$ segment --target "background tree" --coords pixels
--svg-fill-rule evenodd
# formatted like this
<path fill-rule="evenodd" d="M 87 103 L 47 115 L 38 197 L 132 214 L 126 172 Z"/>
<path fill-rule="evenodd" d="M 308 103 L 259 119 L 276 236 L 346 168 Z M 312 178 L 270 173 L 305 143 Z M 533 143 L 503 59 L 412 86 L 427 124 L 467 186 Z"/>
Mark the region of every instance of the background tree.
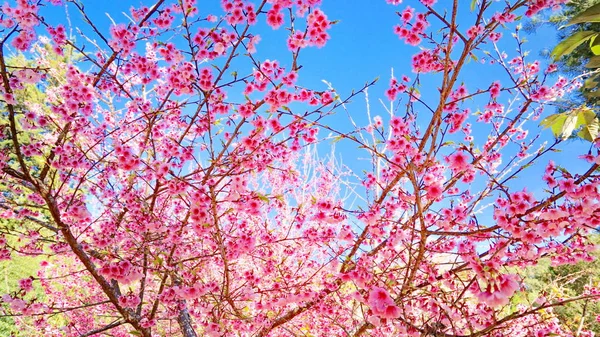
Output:
<path fill-rule="evenodd" d="M 33 249 L 27 245 L 30 241 L 26 238 L 32 233 L 40 234 L 43 240 L 42 249 L 51 243 L 55 243 L 56 228 L 46 223 L 38 221 L 35 217 L 26 214 L 16 219 L 10 219 L 0 218 L 0 233 L 4 241 L 4 246 L 15 252 L 22 253 L 7 260 L 0 261 L 0 271 L 2 279 L 0 286 L 0 293 L 4 294 L 15 293 L 19 292 L 19 284 L 25 282 L 32 277 L 36 278 L 42 262 L 46 260 L 39 253 L 39 249 Z M 46 89 L 51 88 L 56 89 L 65 79 L 66 65 L 78 59 L 71 48 L 65 48 L 61 55 L 54 52 L 51 45 L 47 43 L 39 43 L 34 48 L 34 56 L 43 57 L 48 62 L 47 69 L 53 69 L 45 72 Z M 31 83 L 24 83 L 22 89 L 14 96 L 18 106 L 34 106 L 39 109 L 43 109 L 43 114 L 50 114 L 45 104 L 47 96 L 43 89 Z M 0 336 L 29 336 L 37 332 L 23 326 L 15 326 L 13 318 L 9 316 L 2 316 L 0 320 Z M 39 69 L 37 62 L 28 59 L 22 52 L 6 60 L 6 67 L 12 69 Z M 31 146 L 41 139 L 51 128 L 46 128 L 39 132 L 19 128 L 20 132 L 27 133 L 27 137 L 22 138 L 23 144 Z M 0 202 L 0 211 L 4 212 L 15 209 L 17 204 L 35 206 L 22 196 L 12 199 L 5 199 Z M 33 283 L 35 289 L 31 297 L 39 299 L 44 298 L 44 293 L 39 283 Z M 8 119 L 5 110 L 0 128 L 8 133 L 9 123 L 4 124 Z M 1 149 L 10 149 L 11 143 L 9 138 L 3 138 L 0 144 Z M 0 193 L 10 194 L 13 190 L 8 186 L 0 183 Z M 27 164 L 33 166 L 40 166 L 40 162 L 35 157 Z M 59 325 L 64 323 L 58 318 L 55 322 Z M 28 325 L 33 325 L 34 320 L 30 319 Z M 9 253 L 3 251 L 4 257 Z"/>
<path fill-rule="evenodd" d="M 558 30 L 559 42 L 578 32 L 591 31 L 600 31 L 600 24 L 592 22 L 587 22 L 564 27 L 571 19 L 591 7 L 600 3 L 598 0 L 576 0 L 566 4 L 563 10 L 549 17 L 549 22 L 555 26 Z M 590 68 L 585 67 L 594 55 L 589 44 L 584 43 L 578 46 L 572 51 L 556 60 L 559 67 L 560 71 L 570 76 L 577 76 L 589 72 Z M 594 106 L 598 103 L 598 97 L 595 93 L 595 86 L 590 82 L 579 91 L 579 95 L 574 96 L 575 102 L 579 105 L 585 103 Z"/>
<path fill-rule="evenodd" d="M 553 266 L 549 260 L 545 259 L 537 266 L 529 270 L 526 281 L 528 289 L 527 297 L 529 301 L 534 301 L 541 296 L 548 298 L 563 298 L 570 297 L 574 295 L 586 293 L 590 287 L 596 286 L 600 281 L 600 267 L 598 257 L 598 252 L 594 252 L 596 260 L 590 263 L 584 262 L 558 266 Z M 600 308 L 600 303 L 597 301 L 587 301 L 569 303 L 564 306 L 556 308 L 554 311 L 560 320 L 575 336 L 579 336 L 585 330 L 592 331 L 596 334 L 600 334 L 600 323 L 597 318 Z M 598 242 L 599 234 L 595 234 L 595 241 Z"/>
<path fill-rule="evenodd" d="M 561 108 L 562 112 L 549 116 L 541 124 L 551 128 L 555 136 L 566 138 L 576 135 L 580 138 L 593 142 L 598 136 L 600 126 L 599 113 L 597 106 L 600 90 L 598 92 L 600 76 L 597 70 L 600 66 L 600 27 L 598 23 L 600 19 L 600 4 L 596 1 L 575 1 L 567 5 L 565 10 L 559 15 L 551 17 L 549 21 L 560 28 L 562 41 L 552 50 L 553 61 L 558 61 L 563 72 L 583 76 L 585 80 L 583 85 L 579 91 L 580 95 L 574 96 Z"/>
<path fill-rule="evenodd" d="M 600 40 L 596 41 L 600 27 L 596 18 L 600 3 L 595 0 L 570 1 L 562 11 L 546 18 L 539 16 L 528 25 L 529 32 L 535 34 L 536 27 L 540 27 L 544 23 L 549 23 L 558 29 L 560 42 L 553 49 L 551 55 L 563 74 L 585 79 L 583 86 L 559 105 L 559 113 L 549 116 L 541 124 L 551 129 L 555 136 L 564 138 L 577 137 L 590 141 L 594 141 L 598 135 L 600 113 L 597 108 L 598 98 L 600 94 L 597 90 L 599 77 L 595 70 L 600 64 L 600 58 L 596 58 L 596 54 L 600 54 Z"/>

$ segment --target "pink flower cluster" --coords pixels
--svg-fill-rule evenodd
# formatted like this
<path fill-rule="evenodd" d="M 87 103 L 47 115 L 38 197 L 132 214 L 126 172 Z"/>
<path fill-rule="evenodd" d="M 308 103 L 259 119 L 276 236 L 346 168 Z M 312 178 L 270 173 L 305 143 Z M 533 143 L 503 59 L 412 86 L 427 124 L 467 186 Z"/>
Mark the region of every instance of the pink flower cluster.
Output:
<path fill-rule="evenodd" d="M 255 14 L 254 4 L 246 2 L 239 0 L 222 0 L 221 4 L 226 13 L 226 20 L 228 24 L 233 25 L 239 24 L 245 21 L 249 24 L 252 25 L 256 23 L 256 12 Z"/>
<path fill-rule="evenodd" d="M 492 119 L 495 115 L 499 115 L 503 113 L 504 109 L 504 106 L 500 104 L 496 103 L 489 103 L 489 104 L 485 106 L 485 109 L 478 118 L 477 121 L 480 122 L 490 123 Z"/>
<path fill-rule="evenodd" d="M 123 24 L 118 24 L 110 28 L 110 32 L 113 39 L 109 43 L 109 44 L 113 50 L 118 52 L 120 51 L 124 54 L 129 54 L 135 47 L 136 35 L 139 29 L 137 26 L 130 27 Z"/>
<path fill-rule="evenodd" d="M 304 32 L 300 31 L 296 31 L 295 33 L 291 34 L 287 41 L 287 45 L 289 50 L 291 51 L 295 51 L 299 49 L 304 48 L 308 46 L 308 42 L 305 38 L 304 36 Z"/>
<path fill-rule="evenodd" d="M 346 217 L 346 216 L 336 211 L 336 206 L 329 200 L 320 200 L 315 205 L 317 210 L 315 216 L 314 214 L 313 220 L 330 224 L 342 222 Z"/>
<path fill-rule="evenodd" d="M 471 167 L 469 156 L 463 151 L 457 151 L 452 154 L 446 158 L 446 162 L 448 163 L 450 168 L 454 174 L 470 169 Z"/>
<path fill-rule="evenodd" d="M 206 284 L 182 285 L 171 287 L 164 290 L 160 296 L 161 301 L 168 303 L 173 302 L 179 299 L 187 299 L 191 300 L 196 299 L 208 293 L 218 293 L 219 287 L 217 283 L 211 282 Z"/>
<path fill-rule="evenodd" d="M 201 191 L 194 191 L 191 195 L 192 204 L 190 206 L 190 218 L 191 222 L 194 226 L 194 229 L 198 232 L 203 232 L 202 228 L 204 224 L 210 223 L 209 213 L 209 209 L 207 205 L 210 205 L 210 197 L 205 193 Z"/>
<path fill-rule="evenodd" d="M 164 59 L 164 60 L 170 64 L 176 64 L 181 62 L 185 59 L 179 50 L 174 44 L 169 42 L 169 43 L 164 44 L 158 48 L 158 52 Z"/>
<path fill-rule="evenodd" d="M 0 18 L 0 26 L 9 27 L 17 25 L 21 28 L 19 34 L 12 40 L 11 44 L 16 48 L 21 51 L 27 50 L 35 39 L 34 27 L 38 25 L 39 21 L 37 15 L 38 7 L 35 3 L 25 0 L 16 0 L 16 7 L 10 7 L 8 3 L 5 3 L 1 6 L 0 11 L 2 14 L 2 18 Z"/>
<path fill-rule="evenodd" d="M 329 38 L 329 34 L 327 32 L 331 25 L 326 16 L 321 10 L 317 9 L 310 13 L 307 19 L 307 29 L 306 33 L 301 31 L 296 31 L 291 34 L 290 35 L 287 41 L 287 45 L 289 50 L 294 52 L 302 48 L 309 46 L 316 46 L 320 48 L 324 46 Z"/>
<path fill-rule="evenodd" d="M 296 0 L 294 1 L 297 7 L 296 14 L 301 17 L 303 17 L 306 12 L 311 8 L 317 7 L 317 6 L 321 5 L 322 0 Z M 279 0 L 277 1 L 284 2 L 288 2 L 286 3 L 292 2 L 289 0 Z"/>
<path fill-rule="evenodd" d="M 511 23 L 515 21 L 517 17 L 515 13 L 509 12 L 503 12 L 501 13 L 499 12 L 494 15 L 491 20 L 496 21 L 501 24 Z"/>
<path fill-rule="evenodd" d="M 123 73 L 128 75 L 131 74 L 136 76 L 140 78 L 142 84 L 148 84 L 154 80 L 158 79 L 161 75 L 157 62 L 147 57 L 141 56 L 136 53 L 133 53 L 130 59 L 130 62 L 126 63 L 123 67 Z"/>
<path fill-rule="evenodd" d="M 460 111 L 454 112 L 449 114 L 445 121 L 449 124 L 450 124 L 450 128 L 449 133 L 454 133 L 460 130 L 461 129 L 463 124 L 467 119 L 469 115 L 470 111 L 469 109 L 465 109 L 465 110 L 458 112 Z"/>
<path fill-rule="evenodd" d="M 25 0 L 16 0 L 16 7 L 10 7 L 8 3 L 4 3 L 1 8 L 1 11 L 5 17 L 1 22 L 1 26 L 9 27 L 16 24 L 23 28 L 30 29 L 36 26 L 39 22 L 37 17 L 38 7 L 35 3 Z"/>
<path fill-rule="evenodd" d="M 18 283 L 19 283 L 19 288 L 26 293 L 32 291 L 33 289 L 33 279 L 31 278 L 27 278 L 23 279 L 20 279 Z"/>
<path fill-rule="evenodd" d="M 308 44 L 316 46 L 320 48 L 324 46 L 329 38 L 327 31 L 330 27 L 330 23 L 328 20 L 326 15 L 319 9 L 315 9 L 314 11 L 310 13 L 307 19 L 307 26 Z"/>
<path fill-rule="evenodd" d="M 255 248 L 256 240 L 251 234 L 247 233 L 242 233 L 240 236 L 236 237 L 232 240 L 227 243 L 227 253 L 228 259 L 232 260 L 238 258 L 244 254 L 251 252 Z"/>
<path fill-rule="evenodd" d="M 117 164 L 119 168 L 125 171 L 130 171 L 136 169 L 141 164 L 141 160 L 136 156 L 132 153 L 131 148 L 124 146 L 117 146 L 115 149 L 115 153 L 117 157 Z"/>
<path fill-rule="evenodd" d="M 118 298 L 118 302 L 122 307 L 126 308 L 135 309 L 141 302 L 140 298 L 136 295 L 132 294 L 127 294 L 129 295 L 123 295 Z"/>
<path fill-rule="evenodd" d="M 149 8 L 145 6 L 142 6 L 138 8 L 132 7 L 130 9 L 131 16 L 134 20 L 138 21 L 141 21 L 148 13 L 149 12 Z"/>
<path fill-rule="evenodd" d="M 253 73 L 253 79 L 246 84 L 246 88 L 244 92 L 245 95 L 249 95 L 256 90 L 261 92 L 265 90 L 270 83 L 270 81 L 277 81 L 282 79 L 285 73 L 285 69 L 279 66 L 277 61 L 264 60 L 266 61 L 262 62 L 259 69 L 255 69 Z"/>
<path fill-rule="evenodd" d="M 188 17 L 192 17 L 198 14 L 198 9 L 197 0 L 182 0 L 181 2 L 181 6 L 173 6 L 173 12 L 178 13 L 185 13 Z"/>
<path fill-rule="evenodd" d="M 284 21 L 284 16 L 282 12 L 283 8 L 279 3 L 277 3 L 273 5 L 273 7 L 268 11 L 267 12 L 267 22 L 273 29 L 277 29 L 283 25 Z"/>
<path fill-rule="evenodd" d="M 494 81 L 496 82 L 493 82 L 489 89 L 490 96 L 492 99 L 496 99 L 500 94 L 501 87 L 501 83 L 498 81 Z"/>
<path fill-rule="evenodd" d="M 264 99 L 266 103 L 270 104 L 269 111 L 275 111 L 281 107 L 289 104 L 293 100 L 293 95 L 287 91 L 282 89 L 276 89 L 268 92 Z"/>
<path fill-rule="evenodd" d="M 411 142 L 409 137 L 406 136 L 410 134 L 409 124 L 406 119 L 395 116 L 389 122 L 392 133 L 392 137 L 387 142 L 388 149 L 394 153 L 394 157 L 393 159 L 396 164 L 404 164 L 411 157 L 417 155 L 417 151 Z"/>
<path fill-rule="evenodd" d="M 174 287 L 173 289 L 178 296 L 183 299 L 195 299 L 200 297 L 204 295 L 209 291 L 208 287 L 200 285 L 196 285 L 192 286 L 182 286 Z"/>
<path fill-rule="evenodd" d="M 473 26 L 467 30 L 467 35 L 470 39 L 474 39 L 483 33 L 484 29 L 485 28 L 481 25 L 475 25 L 477 26 Z"/>
<path fill-rule="evenodd" d="M 403 12 L 399 14 L 403 24 L 394 26 L 394 32 L 401 40 L 404 39 L 406 43 L 410 45 L 415 46 L 420 44 L 426 28 L 429 26 L 425 14 L 419 12 L 416 16 L 416 19 L 414 23 L 411 22 L 415 15 L 414 13 L 414 9 L 408 6 Z"/>
<path fill-rule="evenodd" d="M 65 29 L 63 25 L 60 24 L 55 27 L 49 26 L 48 26 L 47 30 L 51 37 L 53 44 L 53 50 L 59 55 L 63 55 L 62 48 L 66 41 L 66 36 Z"/>
<path fill-rule="evenodd" d="M 144 276 L 128 261 L 124 260 L 116 263 L 108 263 L 101 267 L 98 271 L 101 275 L 109 279 L 113 279 L 123 284 L 129 284 L 133 282 L 142 278 Z"/>
<path fill-rule="evenodd" d="M 153 24 L 158 28 L 162 29 L 166 29 L 170 27 L 174 20 L 174 16 L 170 13 L 172 13 L 172 9 L 170 8 L 165 8 L 156 18 L 152 20 Z"/>
<path fill-rule="evenodd" d="M 11 258 L 11 252 L 7 247 L 6 245 L 7 241 L 5 237 L 4 236 L 0 236 L 0 261 L 4 261 L 12 259 Z M 6 217 L 4 213 L 5 212 L 1 213 L 0 214 L 0 218 L 4 218 Z"/>
<path fill-rule="evenodd" d="M 374 315 L 384 318 L 391 319 L 399 317 L 401 313 L 400 308 L 396 305 L 391 297 L 386 290 L 380 287 L 373 287 L 369 293 L 367 301 Z"/>
<path fill-rule="evenodd" d="M 385 94 L 390 101 L 394 101 L 395 100 L 398 93 L 402 93 L 406 91 L 407 87 L 406 83 L 409 79 L 405 76 L 403 76 L 403 82 L 406 82 L 404 83 L 399 83 L 397 79 L 393 78 L 390 81 L 390 85 Z"/>
<path fill-rule="evenodd" d="M 197 60 L 214 59 L 219 56 L 224 54 L 231 42 L 236 40 L 236 36 L 233 32 L 222 29 L 208 30 L 204 28 L 199 28 L 192 39 L 193 43 L 198 47 L 194 57 Z M 252 38 L 248 37 L 251 41 Z"/>
<path fill-rule="evenodd" d="M 519 287 L 519 283 L 517 281 L 517 276 L 510 274 L 501 274 L 495 278 L 487 281 L 487 288 L 483 291 L 476 292 L 476 295 L 479 301 L 485 303 L 491 307 L 496 307 L 508 304 L 510 298 Z"/>
<path fill-rule="evenodd" d="M 167 81 L 169 88 L 173 90 L 176 95 L 188 94 L 192 92 L 192 85 L 196 80 L 200 88 L 204 90 L 210 90 L 212 87 L 212 75 L 209 69 L 206 68 L 201 71 L 201 78 L 197 81 L 193 64 L 189 62 L 187 62 L 179 66 L 169 68 L 167 74 Z"/>
<path fill-rule="evenodd" d="M 549 9 L 550 8 L 555 9 L 559 9 L 561 5 L 566 3 L 570 0 L 532 0 L 528 2 L 528 7 L 525 13 L 526 16 L 530 17 L 545 9 Z"/>
<path fill-rule="evenodd" d="M 435 50 L 423 50 L 413 56 L 412 60 L 412 64 L 413 72 L 418 73 L 438 72 L 444 69 L 443 59 L 442 61 L 439 56 L 439 51 Z"/>

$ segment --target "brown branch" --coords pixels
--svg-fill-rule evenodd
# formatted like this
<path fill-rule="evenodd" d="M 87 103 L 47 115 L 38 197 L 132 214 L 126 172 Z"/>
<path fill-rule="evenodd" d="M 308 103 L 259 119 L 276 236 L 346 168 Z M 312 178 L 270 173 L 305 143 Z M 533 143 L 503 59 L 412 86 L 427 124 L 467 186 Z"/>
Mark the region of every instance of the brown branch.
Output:
<path fill-rule="evenodd" d="M 121 320 L 118 320 L 105 326 L 101 328 L 96 329 L 80 335 L 79 337 L 86 337 L 101 333 L 109 330 L 119 326 L 125 323 L 125 322 Z"/>
<path fill-rule="evenodd" d="M 26 215 L 24 218 L 37 224 L 56 233 L 58 232 L 58 228 L 48 223 L 36 218 L 32 216 Z M 13 209 L 9 207 L 2 203 L 0 203 L 0 208 L 7 210 L 11 210 Z M 20 211 L 13 210 L 17 215 Z"/>

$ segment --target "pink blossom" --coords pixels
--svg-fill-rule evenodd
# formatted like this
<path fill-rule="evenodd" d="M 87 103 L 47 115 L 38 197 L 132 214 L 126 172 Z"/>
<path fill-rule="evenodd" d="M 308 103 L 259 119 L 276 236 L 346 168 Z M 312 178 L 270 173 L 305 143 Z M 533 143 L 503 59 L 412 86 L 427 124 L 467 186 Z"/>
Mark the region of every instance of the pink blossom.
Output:
<path fill-rule="evenodd" d="M 504 274 L 499 276 L 495 279 L 490 282 L 486 290 L 477 294 L 479 301 L 483 302 L 492 307 L 497 307 L 502 306 L 508 304 L 510 298 L 519 287 L 519 285 L 516 281 L 516 276 L 514 275 Z"/>
<path fill-rule="evenodd" d="M 483 33 L 484 27 L 480 25 L 479 25 L 471 27 L 467 32 L 467 36 L 471 39 L 474 39 Z"/>
<path fill-rule="evenodd" d="M 373 287 L 369 293 L 367 301 L 372 310 L 374 314 L 383 318 L 395 318 L 399 317 L 401 313 L 399 308 L 395 304 L 393 300 L 385 289 L 378 287 Z"/>
<path fill-rule="evenodd" d="M 284 21 L 284 16 L 282 12 L 276 7 L 273 7 L 272 9 L 267 12 L 267 22 L 273 29 L 277 29 L 283 25 Z"/>
<path fill-rule="evenodd" d="M 448 162 L 453 172 L 457 172 L 465 170 L 470 166 L 469 160 L 467 156 L 464 152 L 460 151 L 456 151 L 455 153 L 447 157 L 446 161 Z"/>

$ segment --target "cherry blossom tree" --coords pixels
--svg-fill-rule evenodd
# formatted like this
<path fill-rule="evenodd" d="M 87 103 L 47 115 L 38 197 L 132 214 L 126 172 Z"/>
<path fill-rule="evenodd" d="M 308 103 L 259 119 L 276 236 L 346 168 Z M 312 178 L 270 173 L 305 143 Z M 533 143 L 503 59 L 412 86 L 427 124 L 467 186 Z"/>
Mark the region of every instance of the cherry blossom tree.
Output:
<path fill-rule="evenodd" d="M 580 84 L 553 74 L 557 67 L 542 65 L 528 54 L 515 20 L 561 6 L 562 0 L 474 0 L 470 7 L 462 1 L 388 1 L 390 11 L 398 11 L 397 25 L 389 27 L 414 55 L 398 62 L 412 62 L 412 73 L 392 77 L 384 88 L 371 81 L 346 94 L 332 87 L 303 87 L 303 51 L 322 47 L 335 35 L 334 22 L 321 8 L 321 0 L 222 0 L 220 12 L 204 13 L 195 0 L 160 1 L 132 9 L 120 23 L 116 14 L 110 27 L 98 26 L 82 1 L 18 0 L 2 5 L 0 15 L 0 170 L 1 260 L 20 255 L 44 257 L 37 274 L 18 282 L 19 289 L 3 295 L 2 310 L 30 335 L 63 336 L 528 336 L 569 335 L 552 313 L 552 308 L 578 300 L 597 301 L 600 295 L 597 283 L 574 297 L 511 301 L 517 293 L 526 292 L 520 271 L 546 257 L 556 266 L 591 260 L 594 247 L 588 236 L 600 226 L 598 139 L 582 153 L 557 151 L 570 145 L 541 131 L 536 120 L 554 109 L 555 100 Z M 280 60 L 258 59 L 263 24 L 287 33 L 288 57 Z M 332 142 L 369 158 L 368 170 L 361 170 L 322 153 Z M 78 36 L 68 20 L 54 25 L 48 14 L 56 6 L 66 6 L 86 23 Z M 367 126 L 343 111 L 366 97 Z M 484 78 L 474 85 L 469 68 L 484 74 L 494 68 L 501 78 Z M 371 116 L 373 95 L 384 101 L 385 117 Z M 565 157 L 577 166 L 569 170 L 554 162 Z M 30 62 L 17 64 L 10 58 L 19 53 Z M 28 99 L 27 90 L 43 95 L 41 100 Z M 432 94 L 420 90 L 426 84 L 438 90 Z M 67 52 L 75 56 L 55 61 Z"/>

